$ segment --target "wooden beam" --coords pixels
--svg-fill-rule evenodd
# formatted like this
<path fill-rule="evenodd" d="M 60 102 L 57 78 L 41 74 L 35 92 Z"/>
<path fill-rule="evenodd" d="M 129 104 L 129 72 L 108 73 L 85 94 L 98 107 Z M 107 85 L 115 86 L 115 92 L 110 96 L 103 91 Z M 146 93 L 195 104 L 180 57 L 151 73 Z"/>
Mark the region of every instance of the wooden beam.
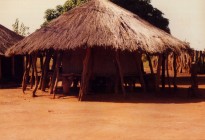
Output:
<path fill-rule="evenodd" d="M 156 84 L 155 82 L 156 86 L 155 85 L 156 92 L 158 92 L 160 88 L 159 89 L 160 81 L 161 68 L 162 64 L 162 54 L 159 54 L 158 59 L 157 73 L 156 78 Z"/>
<path fill-rule="evenodd" d="M 117 64 L 117 66 L 120 78 L 121 87 L 123 95 L 126 96 L 125 88 L 124 87 L 124 83 L 123 72 L 120 61 L 119 54 L 119 50 L 115 52 L 115 57 Z"/>
<path fill-rule="evenodd" d="M 32 63 L 34 71 L 35 79 L 35 87 L 33 91 L 33 95 L 31 96 L 36 97 L 36 93 L 38 86 L 39 82 L 38 77 L 38 73 L 36 64 L 37 60 L 37 53 L 35 53 L 34 55 L 33 53 L 32 61 L 33 59 Z"/>
<path fill-rule="evenodd" d="M 91 50 L 92 52 L 91 48 L 87 48 L 86 50 L 86 54 L 83 62 L 83 70 L 81 80 L 81 84 L 79 94 L 79 101 L 82 101 L 84 99 L 84 95 L 87 94 L 88 90 L 89 86 L 88 88 L 90 78 L 89 69 L 91 58 Z"/>

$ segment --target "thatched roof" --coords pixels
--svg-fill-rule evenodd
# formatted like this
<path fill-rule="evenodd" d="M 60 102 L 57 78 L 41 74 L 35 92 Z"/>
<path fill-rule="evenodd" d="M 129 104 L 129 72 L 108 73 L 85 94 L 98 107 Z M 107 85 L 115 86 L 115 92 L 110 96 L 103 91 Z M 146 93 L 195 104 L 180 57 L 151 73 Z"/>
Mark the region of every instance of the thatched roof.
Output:
<path fill-rule="evenodd" d="M 77 7 L 62 15 L 56 19 L 50 22 L 47 26 L 43 27 L 24 39 L 13 46 L 6 54 L 20 54 L 31 53 L 36 51 L 49 49 L 60 50 L 74 49 L 82 46 L 93 47 L 95 46 L 110 47 L 123 50 L 127 49 L 131 51 L 139 50 L 151 53 L 160 53 L 169 50 L 180 52 L 181 50 L 189 48 L 189 45 L 175 38 L 169 34 L 155 27 L 147 22 L 143 20 L 138 16 L 118 6 L 107 0 L 92 0 L 78 7 Z"/>
<path fill-rule="evenodd" d="M 21 40 L 22 38 L 23 40 L 23 37 L 8 29 L 0 24 L 0 55 L 4 55 L 5 51 L 17 42 Z"/>

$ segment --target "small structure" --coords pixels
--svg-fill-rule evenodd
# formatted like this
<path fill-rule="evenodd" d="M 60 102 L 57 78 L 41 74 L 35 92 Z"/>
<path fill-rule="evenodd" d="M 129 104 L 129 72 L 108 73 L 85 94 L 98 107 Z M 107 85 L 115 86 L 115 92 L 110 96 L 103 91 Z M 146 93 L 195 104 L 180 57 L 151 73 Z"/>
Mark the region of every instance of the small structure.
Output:
<path fill-rule="evenodd" d="M 44 68 L 40 82 L 41 89 L 45 91 L 45 86 L 44 82 L 46 78 L 50 59 L 54 57 L 53 66 L 53 74 L 50 86 L 50 94 L 54 91 L 60 76 L 60 67 L 62 67 L 62 75 L 64 78 L 63 82 L 65 89 L 70 86 L 72 82 L 76 77 L 80 77 L 80 83 L 79 100 L 82 100 L 84 95 L 88 93 L 93 80 L 97 77 L 109 77 L 112 84 L 114 84 L 115 92 L 118 92 L 118 87 L 121 87 L 122 93 L 126 95 L 124 86 L 126 77 L 138 77 L 144 91 L 146 91 L 146 87 L 144 83 L 144 75 L 141 65 L 142 62 L 141 57 L 143 53 L 148 54 L 154 54 L 159 56 L 156 85 L 156 89 L 159 89 L 160 77 L 160 72 L 162 64 L 162 54 L 173 52 L 177 54 L 186 50 L 189 49 L 189 45 L 173 37 L 169 34 L 155 27 L 134 14 L 118 6 L 107 0 L 92 0 L 80 6 L 75 8 L 62 15 L 58 18 L 50 22 L 47 26 L 43 27 L 16 44 L 6 52 L 9 55 L 24 54 L 28 54 L 32 56 L 32 63 L 36 68 L 36 59 L 38 54 L 41 53 L 45 54 L 46 58 L 44 62 Z M 33 94 L 34 97 L 39 83 L 38 78 L 36 79 L 36 84 Z M 37 78 L 37 70 L 35 67 L 35 73 Z M 28 75 L 29 69 L 24 73 Z"/>
<path fill-rule="evenodd" d="M 5 51 L 14 44 L 22 39 L 23 39 L 23 37 L 8 29 L 1 25 L 0 26 L 0 79 L 1 83 L 14 81 L 19 82 L 21 81 L 24 69 L 24 57 L 22 56 L 16 56 L 8 58 L 4 56 Z"/>

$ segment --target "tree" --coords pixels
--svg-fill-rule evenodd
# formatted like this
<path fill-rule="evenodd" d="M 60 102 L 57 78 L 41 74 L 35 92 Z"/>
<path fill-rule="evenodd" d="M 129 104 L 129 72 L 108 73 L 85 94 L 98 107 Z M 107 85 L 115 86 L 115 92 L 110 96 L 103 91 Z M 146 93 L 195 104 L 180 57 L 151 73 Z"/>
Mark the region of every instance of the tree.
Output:
<path fill-rule="evenodd" d="M 136 14 L 143 19 L 147 21 L 153 25 L 169 33 L 170 33 L 170 30 L 168 26 L 169 24 L 169 20 L 167 18 L 163 17 L 164 14 L 158 9 L 153 7 L 150 0 L 111 0 L 111 1 L 120 6 Z"/>
<path fill-rule="evenodd" d="M 20 35 L 25 36 L 29 35 L 30 34 L 29 31 L 29 27 L 25 26 L 24 23 L 22 23 L 20 24 L 18 17 L 15 21 L 15 23 L 11 26 L 13 27 L 13 31 Z"/>
<path fill-rule="evenodd" d="M 57 5 L 55 9 L 47 9 L 45 12 L 45 17 L 44 15 L 45 22 L 40 26 L 44 26 L 48 24 L 49 22 L 58 17 L 65 12 L 66 12 L 77 6 L 78 6 L 87 1 L 89 0 L 68 0 L 62 5 Z"/>

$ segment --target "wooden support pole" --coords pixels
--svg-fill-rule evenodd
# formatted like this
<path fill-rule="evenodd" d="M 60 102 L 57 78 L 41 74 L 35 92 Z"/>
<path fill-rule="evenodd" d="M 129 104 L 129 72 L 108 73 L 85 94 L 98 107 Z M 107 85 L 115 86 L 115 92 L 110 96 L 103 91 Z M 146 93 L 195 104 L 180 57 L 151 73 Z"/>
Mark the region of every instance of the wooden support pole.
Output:
<path fill-rule="evenodd" d="M 146 93 L 146 87 L 144 79 L 144 72 L 142 68 L 141 67 L 142 65 L 141 64 L 142 60 L 141 62 L 142 56 L 142 54 L 137 52 L 136 53 L 136 62 L 139 75 L 140 83 L 144 93 L 145 91 Z"/>
<path fill-rule="evenodd" d="M 162 80 L 161 78 L 162 90 L 166 89 L 165 88 L 165 68 L 166 58 L 165 54 L 162 54 L 162 75 L 161 76 Z"/>
<path fill-rule="evenodd" d="M 32 59 L 33 59 L 32 63 L 34 71 L 35 77 L 35 87 L 33 91 L 33 95 L 31 96 L 36 97 L 36 92 L 38 87 L 39 81 L 38 77 L 38 73 L 36 64 L 37 60 L 37 54 L 36 53 L 34 54 Z"/>
<path fill-rule="evenodd" d="M 2 56 L 0 56 L 0 81 L 2 78 Z"/>
<path fill-rule="evenodd" d="M 55 99 L 56 89 L 57 91 L 57 85 L 59 81 L 59 74 L 60 66 L 62 61 L 61 56 L 61 52 L 58 52 L 57 57 L 56 65 L 55 69 L 56 73 L 56 77 L 54 86 L 53 91 L 53 99 Z"/>
<path fill-rule="evenodd" d="M 151 74 L 154 74 L 152 63 L 151 59 L 149 54 L 146 54 L 148 62 L 149 62 L 149 65 Z"/>
<path fill-rule="evenodd" d="M 167 75 L 167 79 L 169 88 L 171 88 L 170 80 L 169 69 L 169 54 L 166 54 L 166 65 Z"/>
<path fill-rule="evenodd" d="M 32 64 L 31 72 L 32 70 L 30 80 L 30 87 L 32 90 L 34 83 L 34 68 Z"/>
<path fill-rule="evenodd" d="M 56 79 L 57 72 L 56 65 L 57 56 L 58 52 L 56 52 L 53 57 L 53 67 L 52 65 L 53 74 L 51 80 L 50 88 L 49 91 L 50 89 L 50 94 L 53 94 L 54 89 L 53 91 Z M 55 61 L 54 62 L 54 60 L 55 60 Z"/>
<path fill-rule="evenodd" d="M 91 58 L 91 50 L 92 52 L 91 48 L 87 48 L 85 57 L 83 63 L 83 70 L 81 80 L 81 84 L 79 94 L 79 101 L 82 101 L 84 99 L 84 95 L 87 94 L 88 90 L 89 80 L 90 80 L 90 76 L 89 71 L 90 73 L 89 69 Z"/>
<path fill-rule="evenodd" d="M 158 59 L 157 73 L 156 78 L 156 84 L 155 82 L 156 86 L 155 85 L 156 92 L 158 92 L 160 88 L 159 89 L 160 81 L 160 75 L 162 63 L 162 54 L 159 54 Z"/>
<path fill-rule="evenodd" d="M 174 88 L 176 91 L 177 87 L 176 83 L 177 71 L 177 65 L 176 61 L 177 57 L 175 53 L 172 55 L 174 55 L 173 59 L 173 63 L 174 75 L 173 82 Z"/>
<path fill-rule="evenodd" d="M 27 81 L 29 74 L 32 63 L 31 65 L 32 62 L 31 57 L 29 54 L 27 57 L 26 55 L 26 68 L 23 76 L 22 85 L 22 90 L 24 94 L 27 86 Z"/>
<path fill-rule="evenodd" d="M 50 61 L 51 59 L 51 54 L 52 53 L 48 52 L 47 51 L 46 56 L 43 69 L 42 72 L 41 82 L 41 86 L 38 88 L 41 88 L 42 91 L 45 91 L 46 87 L 47 83 L 46 85 L 48 73 Z"/>
<path fill-rule="evenodd" d="M 121 66 L 119 54 L 119 50 L 115 52 L 115 57 L 116 61 L 119 74 L 120 78 L 121 87 L 123 95 L 126 96 L 125 87 L 124 89 L 124 84 L 123 71 Z"/>

